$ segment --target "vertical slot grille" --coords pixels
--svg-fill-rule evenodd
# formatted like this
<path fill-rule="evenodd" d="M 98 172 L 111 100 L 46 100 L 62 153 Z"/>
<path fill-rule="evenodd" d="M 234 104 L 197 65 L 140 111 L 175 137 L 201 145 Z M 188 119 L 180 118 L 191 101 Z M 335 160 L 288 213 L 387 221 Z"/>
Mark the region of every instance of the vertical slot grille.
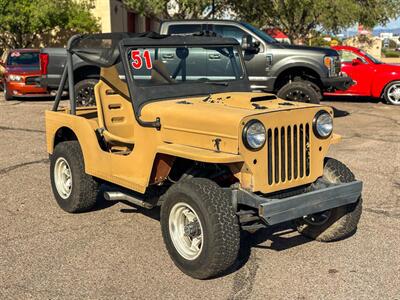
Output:
<path fill-rule="evenodd" d="M 279 129 L 275 128 L 274 133 L 274 165 L 275 173 L 274 171 L 275 179 L 275 183 L 278 183 L 279 181 L 279 143 L 278 130 Z"/>
<path fill-rule="evenodd" d="M 268 129 L 267 138 L 268 158 L 267 156 L 268 164 L 268 184 L 270 185 L 273 183 L 272 178 L 272 170 L 273 172 L 272 165 L 272 130 L 270 129 Z"/>
<path fill-rule="evenodd" d="M 311 166 L 310 165 L 310 124 L 299 124 L 297 125 L 268 129 L 267 134 L 267 165 L 268 183 L 269 185 L 283 183 L 289 180 L 296 180 L 310 175 Z"/>

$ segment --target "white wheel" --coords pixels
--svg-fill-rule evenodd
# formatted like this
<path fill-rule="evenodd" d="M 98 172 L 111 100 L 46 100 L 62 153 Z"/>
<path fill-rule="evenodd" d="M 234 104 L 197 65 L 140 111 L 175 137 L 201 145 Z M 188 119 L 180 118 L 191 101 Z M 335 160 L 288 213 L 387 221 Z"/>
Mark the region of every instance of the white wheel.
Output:
<path fill-rule="evenodd" d="M 384 96 L 387 102 L 394 105 L 400 105 L 400 81 L 396 81 L 388 85 L 385 89 Z"/>
<path fill-rule="evenodd" d="M 199 256 L 202 250 L 203 242 L 203 228 L 200 220 L 194 209 L 189 205 L 187 203 L 179 202 L 172 207 L 169 217 L 169 232 L 174 246 L 181 256 L 188 260 L 194 260 Z"/>
<path fill-rule="evenodd" d="M 63 199 L 67 199 L 70 195 L 72 190 L 72 176 L 70 167 L 67 161 L 63 157 L 59 157 L 56 161 L 55 163 L 54 172 L 54 179 L 56 187 L 58 193 Z"/>

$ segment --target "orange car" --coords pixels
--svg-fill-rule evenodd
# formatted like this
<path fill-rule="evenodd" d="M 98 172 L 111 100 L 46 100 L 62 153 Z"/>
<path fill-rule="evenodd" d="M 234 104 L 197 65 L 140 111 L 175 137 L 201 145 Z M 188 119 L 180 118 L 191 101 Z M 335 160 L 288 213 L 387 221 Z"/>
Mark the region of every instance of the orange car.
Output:
<path fill-rule="evenodd" d="M 0 81 L 3 85 L 4 96 L 6 100 L 11 100 L 18 97 L 30 97 L 35 96 L 37 97 L 50 96 L 47 90 L 40 85 L 40 78 L 41 74 L 40 65 L 40 51 L 37 49 L 17 49 L 6 51 L 2 56 L 0 62 Z"/>

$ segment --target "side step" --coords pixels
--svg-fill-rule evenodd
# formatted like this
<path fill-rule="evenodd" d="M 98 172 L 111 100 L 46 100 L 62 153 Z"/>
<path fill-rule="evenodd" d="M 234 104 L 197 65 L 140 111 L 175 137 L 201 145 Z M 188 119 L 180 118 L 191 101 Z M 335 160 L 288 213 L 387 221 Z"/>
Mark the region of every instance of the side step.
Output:
<path fill-rule="evenodd" d="M 116 191 L 107 191 L 109 192 L 104 192 L 104 198 L 109 201 L 117 201 L 126 200 L 131 202 L 136 205 L 143 207 L 147 209 L 151 209 L 155 206 L 150 203 L 144 201 L 131 195 L 126 194 L 122 192 Z"/>

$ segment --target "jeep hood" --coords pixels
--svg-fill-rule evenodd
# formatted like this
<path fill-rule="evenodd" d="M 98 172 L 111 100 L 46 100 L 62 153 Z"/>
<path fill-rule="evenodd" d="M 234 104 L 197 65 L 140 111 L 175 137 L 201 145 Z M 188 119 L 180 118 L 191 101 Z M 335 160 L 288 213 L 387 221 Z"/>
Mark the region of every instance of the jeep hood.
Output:
<path fill-rule="evenodd" d="M 258 93 L 224 93 L 222 94 L 216 94 L 201 97 L 160 101 L 147 104 L 142 110 L 141 119 L 145 121 L 152 121 L 160 117 L 161 127 L 161 137 L 165 143 L 174 143 L 201 148 L 231 153 L 238 153 L 238 147 L 239 132 L 242 120 L 250 116 L 286 110 L 291 110 L 317 106 L 318 105 L 286 101 L 278 98 L 272 94 Z M 221 143 L 218 148 L 216 145 L 216 139 L 220 139 Z"/>

